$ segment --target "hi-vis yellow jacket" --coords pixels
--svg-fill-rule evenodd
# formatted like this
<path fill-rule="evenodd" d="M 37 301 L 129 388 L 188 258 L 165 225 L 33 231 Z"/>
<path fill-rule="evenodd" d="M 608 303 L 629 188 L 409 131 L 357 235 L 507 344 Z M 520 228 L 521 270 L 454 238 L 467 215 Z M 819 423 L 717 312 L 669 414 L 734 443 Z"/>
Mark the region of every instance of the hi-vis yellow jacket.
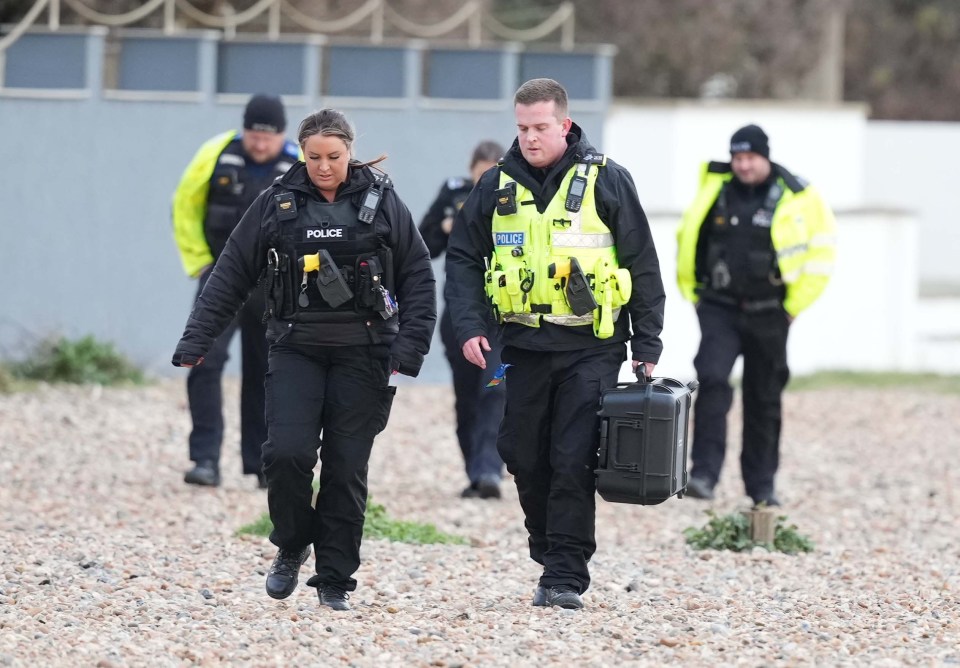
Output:
<path fill-rule="evenodd" d="M 214 258 L 204 233 L 204 222 L 210 182 L 219 157 L 228 144 L 238 135 L 237 131 L 232 130 L 216 136 L 205 142 L 200 148 L 185 170 L 173 197 L 172 214 L 175 241 L 179 249 L 184 270 L 191 277 L 197 276 L 204 267 L 213 263 Z"/>
<path fill-rule="evenodd" d="M 591 163 L 576 163 L 568 171 L 560 188 L 541 215 L 535 207 L 521 204 L 533 200 L 531 193 L 501 169 L 499 183 L 501 189 L 511 183 L 515 189 L 515 212 L 505 216 L 495 211 L 491 221 L 495 247 L 485 279 L 488 296 L 496 307 L 501 322 L 511 322 L 539 328 L 541 320 L 563 326 L 593 325 L 595 335 L 602 339 L 612 336 L 621 307 L 629 301 L 632 288 L 630 272 L 619 268 L 612 233 L 597 213 L 594 190 L 597 176 L 604 163 L 596 161 Z M 583 315 L 575 315 L 565 295 L 571 258 L 576 258 L 597 304 L 594 310 Z M 579 210 L 569 211 L 565 204 L 571 182 L 578 174 L 585 181 Z"/>
<path fill-rule="evenodd" d="M 784 192 L 775 209 L 770 229 L 771 239 L 786 292 L 783 307 L 791 316 L 795 316 L 808 307 L 821 295 L 832 273 L 835 257 L 836 232 L 834 215 L 815 188 L 799 180 L 781 166 L 771 163 Z M 683 215 L 677 233 L 678 250 L 677 265 L 677 278 L 680 291 L 685 298 L 695 303 L 699 300 L 696 272 L 696 254 L 700 231 L 724 184 L 734 178 L 729 163 L 705 163 L 701 171 L 700 188 L 693 202 Z"/>

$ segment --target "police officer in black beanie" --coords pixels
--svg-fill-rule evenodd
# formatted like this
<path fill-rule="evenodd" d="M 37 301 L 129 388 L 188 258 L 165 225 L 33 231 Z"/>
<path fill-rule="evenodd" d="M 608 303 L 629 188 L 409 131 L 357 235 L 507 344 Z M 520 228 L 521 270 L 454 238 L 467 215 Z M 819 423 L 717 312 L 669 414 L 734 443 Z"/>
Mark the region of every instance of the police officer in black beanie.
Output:
<path fill-rule="evenodd" d="M 299 153 L 296 144 L 285 139 L 286 118 L 282 101 L 276 96 L 257 94 L 250 99 L 244 111 L 242 132 L 231 130 L 216 136 L 203 144 L 183 174 L 173 198 L 173 220 L 174 234 L 185 272 L 198 280 L 197 297 L 202 292 L 213 266 L 242 215 L 260 193 L 297 161 Z M 257 475 L 260 488 L 265 486 L 261 465 L 261 447 L 267 436 L 264 415 L 264 379 L 267 363 L 265 328 L 261 321 L 264 308 L 262 295 L 255 290 L 235 319 L 212 345 L 202 366 L 192 368 L 187 381 L 188 399 L 193 426 L 189 439 L 189 455 L 195 466 L 184 475 L 185 483 L 217 487 L 221 480 L 219 465 L 224 428 L 221 381 L 231 339 L 239 329 L 241 337 L 241 453 L 243 474 Z"/>
<path fill-rule="evenodd" d="M 725 456 L 727 428 L 726 419 L 734 393 L 728 380 L 737 357 L 743 356 L 742 400 L 743 404 L 743 435 L 740 462 L 745 490 L 756 505 L 780 506 L 774 479 L 779 467 L 779 445 L 781 426 L 781 394 L 788 380 L 787 341 L 790 322 L 820 296 L 832 272 L 835 239 L 833 215 L 816 189 L 771 160 L 768 136 L 759 126 L 751 124 L 736 130 L 730 140 L 731 162 L 712 162 L 703 166 L 699 192 L 683 217 L 678 234 L 678 282 L 682 295 L 696 304 L 702 337 L 694 363 L 700 384 L 695 406 L 691 475 L 686 492 L 689 498 L 713 499 Z"/>

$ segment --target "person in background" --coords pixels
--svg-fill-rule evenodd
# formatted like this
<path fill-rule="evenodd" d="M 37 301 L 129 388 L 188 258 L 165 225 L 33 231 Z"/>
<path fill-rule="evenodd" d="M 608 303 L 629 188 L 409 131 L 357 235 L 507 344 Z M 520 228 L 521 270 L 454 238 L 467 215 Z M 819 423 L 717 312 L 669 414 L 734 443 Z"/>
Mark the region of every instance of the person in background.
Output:
<path fill-rule="evenodd" d="M 431 340 L 436 318 L 436 287 L 427 250 L 411 216 L 386 175 L 371 168 L 386 156 L 365 163 L 353 159 L 354 130 L 340 111 L 327 108 L 306 117 L 299 126 L 298 141 L 305 158 L 255 200 L 228 241 L 188 321 L 172 360 L 177 366 L 197 366 L 259 280 L 264 290 L 270 347 L 266 389 L 267 438 L 262 455 L 272 530 L 269 538 L 279 549 L 265 582 L 268 596 L 284 600 L 296 589 L 300 568 L 314 547 L 316 571 L 307 584 L 317 589 L 321 605 L 348 611 L 347 597 L 356 587 L 366 507 L 368 465 L 374 438 L 386 425 L 396 388 L 389 385 L 390 374 L 418 375 Z M 319 489 L 313 506 L 313 469 L 320 460 Z"/>
<path fill-rule="evenodd" d="M 249 100 L 244 111 L 242 131 L 231 130 L 216 136 L 203 144 L 186 169 L 174 194 L 172 211 L 174 236 L 186 274 L 198 280 L 197 297 L 202 292 L 215 262 L 223 251 L 228 238 L 246 210 L 259 194 L 298 160 L 297 145 L 285 139 L 285 110 L 279 97 L 257 94 Z M 184 475 L 185 483 L 218 487 L 221 481 L 220 459 L 224 428 L 222 405 L 222 376 L 232 338 L 239 329 L 241 339 L 241 453 L 243 474 L 257 475 L 260 488 L 266 485 L 261 468 L 261 448 L 266 438 L 264 411 L 264 378 L 267 362 L 267 346 L 262 318 L 264 307 L 262 295 L 254 290 L 235 318 L 207 351 L 204 365 L 192 368 L 187 379 L 187 395 L 193 425 L 189 438 L 189 455 L 195 466 Z"/>
<path fill-rule="evenodd" d="M 455 398 L 456 434 L 463 457 L 469 484 L 461 493 L 461 497 L 488 499 L 501 497 L 500 485 L 503 474 L 503 463 L 496 446 L 497 433 L 502 416 L 505 396 L 504 387 L 500 384 L 489 385 L 493 380 L 493 373 L 500 363 L 500 348 L 496 334 L 496 324 L 491 315 L 488 336 L 491 346 L 487 359 L 490 366 L 483 370 L 464 359 L 456 339 L 449 309 L 443 309 L 439 326 L 446 357 L 452 371 Z M 495 166 L 504 152 L 503 147 L 494 141 L 482 141 L 475 147 L 470 162 L 470 178 L 452 177 L 445 182 L 418 227 L 433 259 L 440 256 L 446 249 L 456 214 L 482 174 Z"/>
<path fill-rule="evenodd" d="M 491 352 L 487 326 L 491 301 L 499 319 L 506 388 L 506 406 L 497 447 L 514 479 L 524 513 L 531 558 L 544 567 L 532 600 L 534 606 L 583 607 L 581 595 L 590 585 L 588 563 L 595 550 L 595 470 L 598 464 L 600 399 L 603 390 L 615 386 L 630 342 L 633 369 L 650 376 L 661 354 L 664 296 L 656 248 L 629 172 L 597 151 L 569 116 L 566 90 L 553 79 L 533 79 L 523 84 L 513 97 L 517 137 L 498 168 L 486 171 L 474 188 L 457 216 L 447 249 L 445 297 L 464 358 L 481 368 L 487 368 L 485 353 Z"/>
<path fill-rule="evenodd" d="M 737 358 L 743 356 L 743 426 L 740 465 L 746 492 L 757 505 L 780 506 L 774 479 L 779 466 L 782 392 L 788 382 L 787 341 L 790 323 L 821 295 L 833 270 L 835 251 L 835 223 L 833 214 L 816 189 L 771 160 L 768 136 L 755 124 L 739 128 L 730 139 L 730 162 L 709 162 L 702 167 L 699 192 L 683 216 L 678 229 L 677 281 L 682 295 L 695 304 L 702 337 L 694 363 L 700 386 L 695 403 L 691 475 L 685 492 L 688 497 L 712 500 L 724 461 L 727 436 L 727 416 L 734 394 L 728 379 Z"/>

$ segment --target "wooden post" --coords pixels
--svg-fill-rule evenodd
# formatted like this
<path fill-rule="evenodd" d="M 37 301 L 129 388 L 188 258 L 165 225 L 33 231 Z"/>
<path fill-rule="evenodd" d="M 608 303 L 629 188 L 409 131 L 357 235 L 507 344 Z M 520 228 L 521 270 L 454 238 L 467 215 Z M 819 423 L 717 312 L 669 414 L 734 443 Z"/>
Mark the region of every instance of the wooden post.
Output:
<path fill-rule="evenodd" d="M 757 508 L 750 511 L 744 511 L 744 515 L 750 520 L 750 532 L 751 540 L 758 543 L 767 543 L 772 545 L 774 542 L 777 519 L 777 514 L 774 509 L 768 508 Z"/>

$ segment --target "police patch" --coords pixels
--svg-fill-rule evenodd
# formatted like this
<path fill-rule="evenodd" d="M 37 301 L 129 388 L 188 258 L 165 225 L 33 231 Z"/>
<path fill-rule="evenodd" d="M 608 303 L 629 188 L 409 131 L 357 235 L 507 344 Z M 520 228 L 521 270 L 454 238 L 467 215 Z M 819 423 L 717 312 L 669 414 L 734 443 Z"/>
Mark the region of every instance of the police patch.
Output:
<path fill-rule="evenodd" d="M 347 240 L 349 237 L 348 232 L 345 227 L 325 227 L 323 228 L 304 228 L 303 231 L 302 241 L 306 242 L 329 241 L 336 241 Z"/>
<path fill-rule="evenodd" d="M 523 232 L 497 232 L 494 236 L 494 243 L 498 246 L 520 246 L 524 245 L 525 235 Z"/>

